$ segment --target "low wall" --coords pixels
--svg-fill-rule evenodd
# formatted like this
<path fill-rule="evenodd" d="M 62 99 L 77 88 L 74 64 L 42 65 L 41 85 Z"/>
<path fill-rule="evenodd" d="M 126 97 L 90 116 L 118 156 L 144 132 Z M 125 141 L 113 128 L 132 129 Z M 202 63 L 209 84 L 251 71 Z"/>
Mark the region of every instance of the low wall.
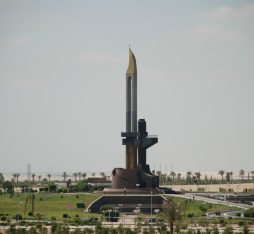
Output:
<path fill-rule="evenodd" d="M 247 191 L 254 190 L 254 183 L 241 183 L 239 184 L 218 184 L 200 185 L 178 185 L 162 186 L 165 187 L 169 187 L 176 191 L 189 191 L 196 192 L 200 191 L 207 192 L 220 192 L 221 188 L 222 189 L 228 192 L 243 192 L 247 190 L 245 189 L 249 190 Z"/>

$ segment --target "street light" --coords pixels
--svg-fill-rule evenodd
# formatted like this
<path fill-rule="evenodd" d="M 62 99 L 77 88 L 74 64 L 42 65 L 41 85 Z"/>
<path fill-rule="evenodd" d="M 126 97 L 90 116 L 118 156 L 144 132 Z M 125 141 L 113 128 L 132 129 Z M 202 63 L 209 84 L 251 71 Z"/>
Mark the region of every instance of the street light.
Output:
<path fill-rule="evenodd" d="M 154 209 L 154 213 L 157 215 L 160 211 L 159 209 Z M 156 226 L 158 226 L 157 223 L 158 218 L 156 216 Z"/>
<path fill-rule="evenodd" d="M 151 196 L 151 208 L 150 206 L 151 209 L 150 210 L 151 214 L 150 212 L 151 220 L 152 222 L 152 212 L 153 214 L 152 207 L 152 194 L 153 196 L 152 190 L 150 190 Z"/>
<path fill-rule="evenodd" d="M 123 205 L 124 204 L 118 204 L 119 208 L 119 216 L 121 216 L 121 209 Z M 124 224 L 124 217 L 122 215 L 122 221 Z"/>
<path fill-rule="evenodd" d="M 139 192 L 139 190 L 140 184 L 136 184 L 137 192 L 138 194 Z"/>

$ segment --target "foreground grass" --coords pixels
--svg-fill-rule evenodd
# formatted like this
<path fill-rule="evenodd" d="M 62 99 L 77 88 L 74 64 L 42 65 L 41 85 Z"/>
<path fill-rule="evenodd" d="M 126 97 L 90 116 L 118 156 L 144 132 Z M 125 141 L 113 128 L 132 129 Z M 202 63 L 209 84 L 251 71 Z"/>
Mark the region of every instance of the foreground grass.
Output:
<path fill-rule="evenodd" d="M 85 213 L 83 208 L 78 209 L 76 205 L 78 203 L 84 203 L 86 207 L 92 202 L 100 196 L 100 194 L 78 194 L 80 195 L 72 194 L 55 194 L 43 193 L 35 194 L 35 208 L 34 215 L 39 214 L 47 220 L 51 220 L 52 215 L 58 220 L 63 220 L 63 214 L 67 214 L 71 217 L 70 220 L 74 220 L 77 214 L 80 218 L 87 218 L 96 216 L 95 214 Z M 12 219 L 15 214 L 20 213 L 24 219 L 33 219 L 27 215 L 31 210 L 31 202 L 28 202 L 27 207 L 27 211 L 28 212 L 24 213 L 26 200 L 27 195 L 31 194 L 19 194 L 11 197 L 8 195 L 0 195 L 0 214 Z"/>

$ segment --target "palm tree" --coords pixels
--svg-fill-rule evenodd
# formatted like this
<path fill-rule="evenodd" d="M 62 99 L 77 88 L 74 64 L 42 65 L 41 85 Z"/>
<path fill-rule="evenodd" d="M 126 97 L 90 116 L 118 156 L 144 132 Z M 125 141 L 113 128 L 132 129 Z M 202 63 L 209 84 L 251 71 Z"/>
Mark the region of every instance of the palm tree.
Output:
<path fill-rule="evenodd" d="M 15 182 L 17 178 L 17 173 L 15 173 L 11 176 L 13 176 L 13 181 Z"/>
<path fill-rule="evenodd" d="M 67 177 L 67 173 L 65 172 L 63 172 L 62 176 L 64 180 L 65 183 Z"/>
<path fill-rule="evenodd" d="M 201 173 L 200 172 L 196 172 L 193 174 L 195 174 L 197 181 L 198 184 L 199 182 L 201 177 Z"/>
<path fill-rule="evenodd" d="M 31 176 L 32 176 L 32 181 L 34 184 L 35 178 L 36 174 L 35 176 L 34 172 Z"/>
<path fill-rule="evenodd" d="M 83 177 L 84 181 L 87 175 L 86 173 L 82 173 L 82 175 L 81 176 Z"/>
<path fill-rule="evenodd" d="M 90 174 L 94 177 L 96 174 L 94 171 L 93 173 Z"/>
<path fill-rule="evenodd" d="M 190 183 L 191 182 L 191 178 L 192 172 L 191 171 L 187 171 L 186 174 L 186 179 L 187 183 Z"/>
<path fill-rule="evenodd" d="M 105 172 L 100 172 L 101 177 L 105 177 Z"/>
<path fill-rule="evenodd" d="M 41 181 L 42 176 L 40 175 L 38 175 L 39 184 Z"/>
<path fill-rule="evenodd" d="M 179 184 L 180 184 L 181 178 L 181 173 L 177 173 L 177 179 Z"/>
<path fill-rule="evenodd" d="M 226 172 L 226 180 L 229 184 L 231 178 L 230 173 L 231 172 Z"/>
<path fill-rule="evenodd" d="M 77 179 L 78 173 L 73 173 L 74 179 L 75 177 L 75 182 L 77 182 Z"/>
<path fill-rule="evenodd" d="M 224 178 L 224 175 L 225 171 L 223 170 L 219 170 L 218 174 L 222 177 L 222 182 Z"/>
<path fill-rule="evenodd" d="M 175 204 L 171 198 L 167 198 L 167 201 L 168 207 L 161 212 L 160 215 L 162 218 L 168 225 L 170 229 L 170 233 L 173 234 L 174 229 L 174 225 L 178 220 L 179 222 L 182 216 L 181 213 L 181 209 L 179 204 Z"/>
<path fill-rule="evenodd" d="M 252 176 L 252 180 L 254 181 L 254 171 L 252 171 L 250 172 Z"/>
<path fill-rule="evenodd" d="M 81 172 L 76 173 L 78 174 L 79 182 L 81 179 Z"/>
<path fill-rule="evenodd" d="M 245 173 L 245 172 L 242 168 L 239 172 L 239 176 L 240 176 L 242 181 L 243 181 Z"/>
<path fill-rule="evenodd" d="M 232 171 L 228 172 L 230 173 L 230 179 L 232 182 L 233 178 L 233 172 Z"/>
<path fill-rule="evenodd" d="M 20 174 L 18 172 L 16 175 L 16 180 L 17 178 L 16 182 L 18 183 L 19 182 L 19 178 Z"/>
<path fill-rule="evenodd" d="M 173 170 L 172 172 L 171 170 L 170 175 L 172 177 L 173 183 L 174 184 L 176 174 Z"/>
<path fill-rule="evenodd" d="M 49 181 L 50 181 L 51 175 L 52 174 L 47 174 L 48 180 Z"/>

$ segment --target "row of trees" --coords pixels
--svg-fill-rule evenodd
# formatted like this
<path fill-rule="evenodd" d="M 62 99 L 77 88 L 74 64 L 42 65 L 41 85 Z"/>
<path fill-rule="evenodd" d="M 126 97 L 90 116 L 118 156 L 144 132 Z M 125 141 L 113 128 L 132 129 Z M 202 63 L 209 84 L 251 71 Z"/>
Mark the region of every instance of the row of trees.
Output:
<path fill-rule="evenodd" d="M 162 173 L 160 171 L 154 172 L 153 173 L 160 177 L 160 180 L 163 185 L 163 183 L 168 184 L 166 183 L 175 184 L 197 184 L 220 183 L 227 183 L 235 181 L 236 182 L 254 182 L 254 171 L 245 171 L 241 169 L 238 174 L 238 178 L 233 178 L 233 174 L 235 174 L 231 171 L 219 170 L 217 174 L 221 176 L 221 181 L 219 181 L 216 177 L 210 176 L 210 178 L 209 179 L 207 175 L 202 176 L 201 172 L 197 171 L 197 172 L 186 171 L 185 175 L 179 172 L 177 173 L 173 171 L 170 172 L 170 174 Z"/>
<path fill-rule="evenodd" d="M 69 179 L 70 177 L 74 178 L 75 182 L 80 181 L 83 179 L 86 179 L 87 175 L 87 173 L 83 172 L 76 172 L 71 175 L 69 175 L 65 172 L 63 172 L 62 177 L 63 177 L 63 181 L 66 182 L 68 177 Z M 36 176 L 39 183 L 42 181 L 42 175 L 37 175 L 34 173 L 31 175 L 33 184 L 36 180 Z M 20 175 L 19 173 L 14 173 L 12 176 L 13 183 L 14 182 L 19 183 L 19 179 Z M 100 176 L 102 177 L 106 177 L 106 176 L 105 172 L 100 172 Z M 47 177 L 48 181 L 51 181 L 51 174 L 47 174 Z M 97 174 L 94 172 L 90 174 L 94 177 Z M 0 173 L 1 175 L 3 174 L 1 173 Z"/>

